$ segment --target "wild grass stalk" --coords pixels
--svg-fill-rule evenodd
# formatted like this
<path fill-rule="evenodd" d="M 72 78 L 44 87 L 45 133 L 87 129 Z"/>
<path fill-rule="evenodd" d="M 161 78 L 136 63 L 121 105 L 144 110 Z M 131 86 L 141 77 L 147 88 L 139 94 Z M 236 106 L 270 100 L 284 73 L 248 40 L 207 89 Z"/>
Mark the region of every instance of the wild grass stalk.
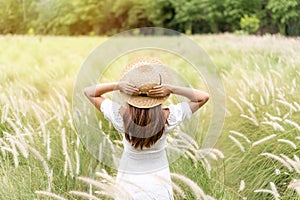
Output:
<path fill-rule="evenodd" d="M 271 139 L 276 137 L 278 135 L 274 134 L 271 134 L 273 135 L 270 135 L 257 141 L 252 143 L 252 145 L 253 147 L 258 145 Z"/>
<path fill-rule="evenodd" d="M 288 188 L 292 189 L 296 191 L 299 197 L 300 197 L 300 180 L 299 180 L 293 179 L 295 180 L 292 180 L 288 186 Z"/>
<path fill-rule="evenodd" d="M 279 139 L 276 141 L 290 145 L 293 149 L 297 149 L 297 147 L 295 143 L 289 140 L 285 139 Z"/>
<path fill-rule="evenodd" d="M 89 199 L 90 200 L 99 200 L 101 199 L 95 196 L 84 192 L 76 191 L 70 191 L 69 193 L 73 195 Z"/>
<path fill-rule="evenodd" d="M 179 174 L 173 173 L 171 173 L 171 176 L 174 178 L 178 179 L 187 185 L 193 192 L 197 200 L 198 199 L 202 199 L 204 200 L 211 199 L 211 197 L 208 197 L 203 191 L 196 183 L 184 176 Z"/>
<path fill-rule="evenodd" d="M 62 200 L 67 200 L 64 198 L 59 196 L 59 195 L 46 191 L 35 191 L 36 194 L 41 195 L 47 196 L 53 198 L 53 199 Z"/>
<path fill-rule="evenodd" d="M 243 145 L 234 137 L 230 135 L 229 134 L 229 138 L 239 147 L 242 152 L 245 152 L 245 149 Z"/>
<path fill-rule="evenodd" d="M 290 171 L 293 171 L 293 169 L 289 163 L 287 162 L 282 158 L 278 156 L 271 153 L 262 153 L 261 155 L 269 157 L 274 159 L 278 161 Z"/>

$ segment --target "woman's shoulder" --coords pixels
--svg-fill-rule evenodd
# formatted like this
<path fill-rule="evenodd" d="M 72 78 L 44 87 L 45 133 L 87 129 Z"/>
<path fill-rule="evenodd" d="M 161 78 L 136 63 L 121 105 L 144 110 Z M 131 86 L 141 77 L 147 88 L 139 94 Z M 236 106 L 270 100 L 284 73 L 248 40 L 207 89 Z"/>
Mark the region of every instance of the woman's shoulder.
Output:
<path fill-rule="evenodd" d="M 188 102 L 183 101 L 185 102 L 181 102 L 176 104 L 171 104 L 166 107 L 163 108 L 163 110 L 168 114 L 168 118 L 171 115 L 184 115 L 182 114 L 189 116 L 189 118 L 192 114 L 191 108 L 190 107 L 188 103 Z"/>
<path fill-rule="evenodd" d="M 105 98 L 101 104 L 100 109 L 100 111 L 104 113 L 107 112 L 113 112 L 115 113 L 117 111 L 121 111 L 123 112 L 125 110 L 124 105 L 123 107 L 120 103 L 110 100 L 112 99 L 106 98 Z"/>
<path fill-rule="evenodd" d="M 171 104 L 163 109 L 166 111 L 167 117 L 168 129 L 169 131 L 173 129 L 182 122 L 190 118 L 192 114 L 192 112 L 188 103 L 189 102 L 180 102 L 182 103 L 175 104 Z"/>
<path fill-rule="evenodd" d="M 124 110 L 122 106 L 118 103 L 106 98 L 102 103 L 100 107 L 100 109 L 106 119 L 110 121 L 116 129 L 120 132 L 124 132 L 123 123 L 123 119 L 121 115 L 121 112 L 124 112 Z"/>

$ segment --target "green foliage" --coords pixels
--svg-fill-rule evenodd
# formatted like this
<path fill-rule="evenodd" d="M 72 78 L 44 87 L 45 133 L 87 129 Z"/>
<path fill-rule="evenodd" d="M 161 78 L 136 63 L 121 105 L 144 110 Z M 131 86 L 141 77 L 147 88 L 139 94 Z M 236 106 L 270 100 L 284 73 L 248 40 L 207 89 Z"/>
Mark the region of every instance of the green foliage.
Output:
<path fill-rule="evenodd" d="M 30 29 L 34 29 L 35 34 L 70 35 L 95 35 L 106 34 L 110 35 L 115 33 L 133 28 L 149 26 L 156 26 L 169 28 L 190 34 L 192 33 L 225 32 L 233 32 L 240 29 L 240 19 L 247 15 L 250 16 L 255 15 L 260 22 L 259 33 L 268 32 L 276 32 L 278 26 L 281 34 L 300 34 L 299 7 L 299 0 L 223 0 L 142 0 L 118 0 L 114 1 L 108 0 L 76 0 L 72 1 L 68 0 L 0 0 L 0 34 L 27 34 Z"/>
<path fill-rule="evenodd" d="M 99 26 L 98 24 L 102 19 L 101 13 L 102 3 L 96 0 L 80 0 L 68 1 L 53 0 L 49 1 L 42 1 L 38 3 L 36 7 L 36 11 L 38 14 L 38 19 L 41 23 L 41 25 L 45 24 L 47 26 L 39 26 L 39 30 L 43 33 L 58 34 L 86 34 L 92 31 L 99 33 Z"/>
<path fill-rule="evenodd" d="M 22 33 L 26 28 L 25 29 L 24 24 L 26 17 L 26 12 L 23 12 L 22 6 L 23 8 L 24 4 L 20 4 L 19 2 L 12 0 L 0 0 L 0 33 L 6 34 L 11 33 Z"/>
<path fill-rule="evenodd" d="M 300 16 L 300 0 L 269 0 L 268 4 L 267 5 L 267 9 L 271 11 L 272 15 L 272 17 L 274 20 L 276 24 L 278 24 L 280 31 L 281 34 L 285 35 L 286 33 L 286 27 L 289 23 L 298 22 L 299 22 Z"/>
<path fill-rule="evenodd" d="M 224 22 L 223 20 L 224 14 L 223 16 L 224 7 L 224 3 L 223 1 L 215 0 L 202 0 L 200 4 L 201 14 L 201 18 L 206 21 L 207 21 L 210 26 L 212 32 L 214 33 L 218 33 L 220 28 L 219 26 Z"/>
<path fill-rule="evenodd" d="M 259 27 L 259 22 L 260 22 L 258 18 L 254 15 L 250 16 L 246 15 L 245 16 L 241 18 L 240 23 L 240 25 L 241 29 L 248 33 L 254 33 Z"/>
<path fill-rule="evenodd" d="M 121 30 L 126 30 L 132 28 L 143 27 L 148 25 L 148 22 L 147 17 L 145 13 L 144 2 L 137 0 L 119 0 L 115 1 L 111 11 L 118 22 L 119 24 L 118 28 Z"/>
<path fill-rule="evenodd" d="M 174 8 L 175 14 L 172 24 L 177 25 L 181 25 L 181 27 L 184 31 L 184 32 L 188 34 L 192 33 L 192 25 L 195 20 L 199 20 L 201 15 L 200 16 L 199 8 L 200 10 L 199 4 L 200 6 L 199 1 L 193 0 L 172 0 L 171 2 Z"/>
<path fill-rule="evenodd" d="M 170 28 L 170 21 L 171 23 L 173 19 L 175 14 L 175 8 L 174 8 L 172 3 L 171 0 L 148 0 L 146 4 L 145 2 L 145 7 L 147 18 L 154 26 L 165 27 Z"/>
<path fill-rule="evenodd" d="M 226 23 L 230 25 L 232 31 L 240 29 L 240 21 L 243 16 L 247 15 L 251 15 L 255 14 L 259 19 L 263 18 L 265 14 L 264 6 L 265 2 L 264 0 L 251 0 L 253 1 L 245 0 L 225 0 L 223 4 L 224 8 L 224 13 L 223 17 L 227 18 L 226 19 Z"/>

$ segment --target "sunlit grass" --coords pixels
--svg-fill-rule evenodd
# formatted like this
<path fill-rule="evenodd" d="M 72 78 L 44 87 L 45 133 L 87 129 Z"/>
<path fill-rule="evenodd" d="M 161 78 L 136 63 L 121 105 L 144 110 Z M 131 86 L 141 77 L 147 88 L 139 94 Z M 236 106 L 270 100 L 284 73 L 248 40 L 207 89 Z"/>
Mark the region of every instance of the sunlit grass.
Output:
<path fill-rule="evenodd" d="M 230 199 L 277 199 L 299 199 L 300 161 L 300 99 L 300 53 L 299 40 L 268 35 L 263 37 L 225 35 L 195 36 L 191 37 L 201 45 L 215 63 L 220 74 L 226 91 L 226 117 L 223 130 L 213 153 L 204 158 L 196 155 L 203 153 L 196 145 L 186 145 L 186 152 L 183 157 L 171 164 L 170 168 L 174 175 L 174 183 L 184 190 L 186 199 L 194 199 L 204 194 L 201 198 Z M 0 36 L 0 103 L 1 107 L 0 140 L 0 196 L 4 199 L 41 199 L 49 195 L 55 198 L 76 199 L 90 195 L 104 198 L 111 195 L 108 190 L 86 183 L 84 176 L 103 184 L 105 172 L 109 180 L 116 175 L 116 170 L 105 166 L 91 156 L 76 134 L 73 123 L 71 105 L 73 87 L 77 73 L 88 54 L 107 38 L 95 37 L 52 37 L 30 36 Z M 189 64 L 180 59 L 175 60 L 172 54 L 159 54 L 162 60 L 175 66 L 180 65 L 185 66 L 178 71 L 189 78 L 191 85 L 206 90 L 205 82 L 186 70 Z M 200 111 L 200 127 L 195 134 L 195 141 L 200 146 L 208 126 L 211 114 L 211 103 Z M 99 81 L 118 80 L 118 68 L 126 63 L 126 59 L 119 59 Z M 104 133 L 117 134 L 106 121 L 102 123 Z M 176 142 L 174 146 L 191 142 L 178 135 L 173 135 Z M 179 190 L 175 190 L 175 199 L 182 199 Z M 180 129 L 187 132 L 187 124 Z M 183 175 L 194 182 L 188 181 L 179 175 Z"/>

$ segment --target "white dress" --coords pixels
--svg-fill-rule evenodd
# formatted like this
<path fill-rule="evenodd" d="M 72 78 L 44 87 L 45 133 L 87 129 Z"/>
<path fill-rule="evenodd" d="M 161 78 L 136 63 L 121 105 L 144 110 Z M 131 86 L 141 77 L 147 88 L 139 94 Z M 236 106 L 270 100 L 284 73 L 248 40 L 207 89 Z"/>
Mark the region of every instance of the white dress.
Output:
<path fill-rule="evenodd" d="M 125 138 L 123 123 L 123 120 L 119 112 L 120 105 L 106 98 L 102 103 L 100 108 L 107 120 L 111 121 L 114 127 L 122 134 L 123 138 L 124 149 L 118 169 L 117 179 L 117 183 L 129 193 L 134 200 L 174 200 L 168 161 L 165 149 L 166 143 L 167 133 L 173 130 L 178 125 L 185 120 L 191 117 L 192 113 L 190 108 L 187 102 L 183 102 L 175 105 L 172 104 L 168 106 L 170 112 L 167 120 L 169 125 L 166 125 L 164 134 L 156 143 L 149 148 L 143 148 L 143 150 L 135 149 Z"/>

